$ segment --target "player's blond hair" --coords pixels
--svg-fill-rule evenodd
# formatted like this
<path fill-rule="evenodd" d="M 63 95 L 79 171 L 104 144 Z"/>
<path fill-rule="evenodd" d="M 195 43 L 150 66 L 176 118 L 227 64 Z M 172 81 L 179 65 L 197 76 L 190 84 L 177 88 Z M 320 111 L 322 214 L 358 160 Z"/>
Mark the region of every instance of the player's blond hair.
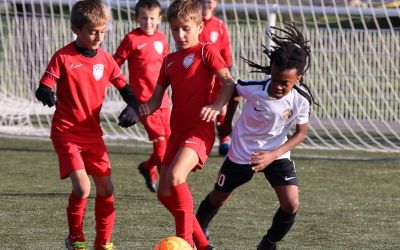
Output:
<path fill-rule="evenodd" d="M 187 21 L 187 20 L 191 20 L 198 24 L 202 23 L 202 7 L 198 0 L 176 0 L 168 7 L 167 14 L 167 18 L 169 22 L 175 19 L 179 19 Z"/>
<path fill-rule="evenodd" d="M 85 24 L 100 25 L 104 25 L 108 23 L 111 18 L 111 15 L 106 5 L 100 0 L 81 0 L 76 3 L 72 8 L 71 13 L 71 25 L 76 27 L 80 30 Z"/>

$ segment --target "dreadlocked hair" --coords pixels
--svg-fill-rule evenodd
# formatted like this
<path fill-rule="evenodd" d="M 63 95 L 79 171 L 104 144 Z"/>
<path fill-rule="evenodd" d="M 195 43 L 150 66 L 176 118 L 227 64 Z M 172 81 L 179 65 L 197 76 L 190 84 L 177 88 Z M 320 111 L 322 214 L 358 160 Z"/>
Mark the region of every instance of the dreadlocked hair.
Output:
<path fill-rule="evenodd" d="M 270 50 L 263 44 L 263 53 L 267 55 L 270 60 L 270 65 L 274 64 L 279 70 L 291 69 L 295 68 L 300 75 L 303 75 L 309 69 L 311 52 L 309 45 L 308 46 L 309 41 L 305 39 L 303 35 L 296 27 L 294 23 L 284 23 L 285 28 L 271 27 L 271 32 L 268 32 L 267 35 L 273 43 Z M 245 58 L 241 57 L 249 66 L 256 69 L 256 70 L 249 71 L 253 73 L 264 73 L 269 75 L 271 72 L 270 66 L 262 66 L 251 61 Z M 307 90 L 311 98 L 312 103 L 319 105 L 315 100 L 308 86 L 304 82 L 302 77 L 298 84 Z M 272 29 L 279 32 L 272 33 Z"/>

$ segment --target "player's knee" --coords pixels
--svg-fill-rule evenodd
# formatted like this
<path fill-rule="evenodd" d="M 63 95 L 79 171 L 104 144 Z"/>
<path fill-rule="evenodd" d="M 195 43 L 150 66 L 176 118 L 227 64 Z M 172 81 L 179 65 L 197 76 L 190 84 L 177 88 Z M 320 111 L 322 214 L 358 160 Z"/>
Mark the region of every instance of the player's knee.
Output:
<path fill-rule="evenodd" d="M 89 196 L 90 192 L 90 185 L 81 185 L 77 186 L 74 186 L 73 188 L 73 192 L 75 196 L 81 198 L 85 198 Z"/>
<path fill-rule="evenodd" d="M 107 183 L 104 187 L 102 195 L 105 196 L 109 196 L 113 195 L 114 190 L 114 186 L 112 182 L 111 181 Z"/>
<path fill-rule="evenodd" d="M 298 200 L 289 202 L 286 204 L 281 205 L 281 210 L 288 214 L 292 214 L 296 213 L 299 208 L 300 204 Z"/>

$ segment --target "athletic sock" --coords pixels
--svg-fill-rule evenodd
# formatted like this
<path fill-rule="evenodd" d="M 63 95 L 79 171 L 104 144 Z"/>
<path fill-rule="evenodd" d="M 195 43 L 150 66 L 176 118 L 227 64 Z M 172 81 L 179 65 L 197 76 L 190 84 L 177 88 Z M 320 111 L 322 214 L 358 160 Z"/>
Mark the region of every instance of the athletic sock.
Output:
<path fill-rule="evenodd" d="M 83 231 L 83 222 L 88 198 L 82 198 L 77 196 L 72 193 L 71 192 L 69 199 L 69 201 L 67 209 L 67 213 L 69 232 L 68 238 L 73 242 L 78 241 L 85 241 L 85 239 Z"/>
<path fill-rule="evenodd" d="M 208 226 L 211 221 L 218 212 L 220 208 L 221 207 L 218 207 L 211 205 L 209 198 L 209 195 L 206 196 L 206 197 L 200 204 L 196 214 L 197 219 L 202 229 L 203 228 L 208 228 Z"/>
<path fill-rule="evenodd" d="M 197 250 L 205 250 L 209 244 L 209 242 L 204 234 L 204 233 L 200 225 L 195 216 L 193 216 L 193 239 Z"/>
<path fill-rule="evenodd" d="M 173 199 L 175 203 L 174 207 L 173 214 L 175 220 L 176 230 L 176 236 L 180 237 L 186 240 L 192 247 L 194 246 L 193 237 L 193 222 L 194 218 L 193 207 L 193 199 L 189 189 L 186 182 L 173 186 L 170 188 Z"/>
<path fill-rule="evenodd" d="M 167 208 L 169 212 L 173 215 L 173 209 L 174 211 L 173 207 L 174 201 L 173 203 L 172 197 L 171 195 L 167 196 L 163 196 L 157 195 L 158 200 Z"/>
<path fill-rule="evenodd" d="M 281 240 L 288 232 L 294 223 L 295 221 L 296 213 L 292 214 L 288 214 L 284 212 L 279 208 L 275 214 L 273 220 L 272 226 L 269 228 L 265 237 L 266 238 L 273 242 L 277 242 Z"/>
<path fill-rule="evenodd" d="M 113 195 L 109 196 L 101 196 L 97 195 L 95 201 L 95 213 L 96 229 L 96 233 L 95 246 L 103 245 L 110 242 L 112 234 L 115 218 L 114 198 Z"/>
<path fill-rule="evenodd" d="M 155 166 L 161 166 L 162 161 L 164 157 L 167 145 L 167 140 L 155 140 L 157 141 L 153 141 L 153 152 L 148 160 L 144 163 L 144 167 L 145 169 L 149 169 Z"/>

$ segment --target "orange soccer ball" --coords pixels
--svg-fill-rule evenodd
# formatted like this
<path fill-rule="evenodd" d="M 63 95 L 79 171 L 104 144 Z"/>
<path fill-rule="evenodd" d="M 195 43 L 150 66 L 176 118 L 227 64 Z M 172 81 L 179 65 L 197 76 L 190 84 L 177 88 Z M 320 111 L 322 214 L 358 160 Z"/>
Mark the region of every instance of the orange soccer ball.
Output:
<path fill-rule="evenodd" d="M 192 248 L 187 241 L 179 237 L 175 236 L 170 236 L 159 241 L 154 248 L 154 250 L 193 250 Z"/>

